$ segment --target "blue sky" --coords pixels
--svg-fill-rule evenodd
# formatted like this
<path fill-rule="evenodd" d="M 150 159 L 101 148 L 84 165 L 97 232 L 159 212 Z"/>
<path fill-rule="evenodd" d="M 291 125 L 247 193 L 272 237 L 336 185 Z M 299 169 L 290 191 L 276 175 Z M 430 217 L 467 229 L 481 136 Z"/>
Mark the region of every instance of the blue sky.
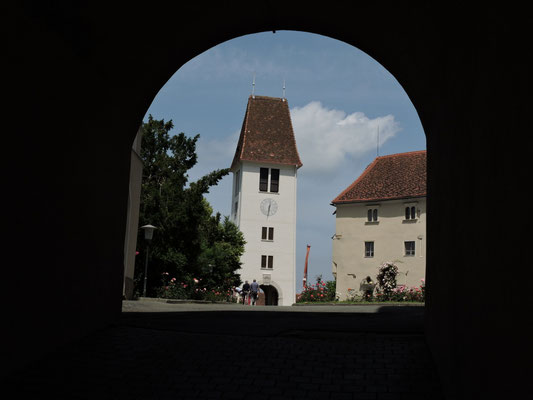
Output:
<path fill-rule="evenodd" d="M 181 67 L 161 89 L 146 112 L 145 122 L 149 113 L 156 119 L 173 120 L 175 133 L 183 132 L 189 136 L 201 134 L 197 149 L 200 163 L 188 173 L 192 181 L 215 169 L 229 167 L 233 157 L 248 98 L 252 90 L 252 81 L 255 74 L 255 95 L 282 97 L 284 80 L 286 86 L 285 95 L 289 105 L 298 148 L 303 164 L 298 176 L 298 212 L 297 219 L 296 290 L 301 289 L 307 244 L 311 245 L 309 260 L 309 278 L 312 283 L 318 274 L 327 280 L 333 279 L 331 272 L 332 235 L 335 231 L 335 208 L 330 205 L 331 201 L 358 177 L 377 155 L 377 134 L 379 125 L 379 155 L 391 154 L 426 149 L 425 137 L 417 112 L 403 89 L 392 75 L 376 61 L 365 53 L 350 45 L 327 37 L 302 32 L 276 31 L 243 36 L 220 44 L 199 55 Z M 215 211 L 229 216 L 231 203 L 231 174 L 205 196 Z"/>

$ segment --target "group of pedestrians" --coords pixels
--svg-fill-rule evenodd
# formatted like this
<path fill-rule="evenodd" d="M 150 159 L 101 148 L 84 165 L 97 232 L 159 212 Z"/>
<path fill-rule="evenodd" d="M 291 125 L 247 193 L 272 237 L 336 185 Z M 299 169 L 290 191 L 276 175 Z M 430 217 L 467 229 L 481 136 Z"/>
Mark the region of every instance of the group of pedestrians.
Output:
<path fill-rule="evenodd" d="M 243 304 L 247 303 L 252 305 L 256 305 L 256 304 L 259 294 L 260 289 L 258 284 L 254 278 L 253 283 L 249 284 L 247 280 L 245 282 L 240 293 L 242 297 Z"/>

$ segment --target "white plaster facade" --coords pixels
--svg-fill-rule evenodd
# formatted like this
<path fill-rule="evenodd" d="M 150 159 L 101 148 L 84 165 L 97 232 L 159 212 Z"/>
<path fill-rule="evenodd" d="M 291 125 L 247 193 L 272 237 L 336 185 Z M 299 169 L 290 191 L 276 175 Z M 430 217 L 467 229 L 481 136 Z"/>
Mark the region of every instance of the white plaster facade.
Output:
<path fill-rule="evenodd" d="M 381 201 L 379 202 L 336 204 L 336 231 L 333 238 L 332 253 L 332 271 L 336 279 L 339 298 L 343 300 L 359 291 L 361 280 L 369 275 L 375 282 L 381 264 L 388 261 L 395 262 L 399 269 L 398 284 L 417 288 L 425 277 L 426 255 L 426 197 L 410 199 Z M 406 219 L 406 207 L 415 207 L 416 213 L 414 218 Z M 368 221 L 368 209 L 377 211 L 377 221 Z M 406 251 L 406 242 L 414 242 L 414 255 Z M 372 242 L 374 249 L 372 256 L 367 253 L 365 242 Z"/>
<path fill-rule="evenodd" d="M 256 279 L 259 284 L 271 284 L 278 292 L 278 305 L 289 306 L 295 302 L 295 273 L 297 182 L 297 166 L 241 161 L 232 166 L 233 180 L 231 218 L 239 227 L 246 241 L 244 254 L 241 258 L 242 267 L 239 271 L 242 281 Z M 259 191 L 260 168 L 279 169 L 279 192 Z M 266 199 L 273 199 L 277 205 L 277 211 L 272 215 L 265 215 L 261 209 L 261 202 Z M 262 227 L 273 228 L 273 240 L 262 238 Z M 262 267 L 262 256 L 272 256 L 273 263 L 272 268 Z M 269 176 L 268 190 L 270 190 L 270 174 Z"/>

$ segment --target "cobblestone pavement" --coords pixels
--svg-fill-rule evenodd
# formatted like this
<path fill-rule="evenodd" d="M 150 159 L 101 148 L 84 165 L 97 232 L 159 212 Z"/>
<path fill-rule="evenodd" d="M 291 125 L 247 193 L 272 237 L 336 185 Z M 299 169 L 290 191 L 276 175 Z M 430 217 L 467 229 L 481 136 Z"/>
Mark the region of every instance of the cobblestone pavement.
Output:
<path fill-rule="evenodd" d="M 8 384 L 18 392 L 9 398 L 42 398 L 50 395 L 54 398 L 85 399 L 309 399 L 442 399 L 441 389 L 421 330 L 422 307 L 395 307 L 384 310 L 368 308 L 322 309 L 315 311 L 307 308 L 293 307 L 278 310 L 232 306 L 223 309 L 207 305 L 140 305 L 124 304 L 123 316 L 118 324 L 98 332 L 53 354 L 12 377 Z"/>

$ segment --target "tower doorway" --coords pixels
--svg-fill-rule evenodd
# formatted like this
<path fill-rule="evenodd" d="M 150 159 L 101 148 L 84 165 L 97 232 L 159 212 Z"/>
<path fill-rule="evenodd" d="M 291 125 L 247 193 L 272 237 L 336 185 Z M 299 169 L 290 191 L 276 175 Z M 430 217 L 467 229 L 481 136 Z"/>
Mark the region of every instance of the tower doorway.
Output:
<path fill-rule="evenodd" d="M 277 306 L 278 304 L 278 292 L 276 288 L 274 286 L 270 285 L 260 285 L 260 288 L 263 290 L 264 294 L 264 305 L 273 305 Z"/>

